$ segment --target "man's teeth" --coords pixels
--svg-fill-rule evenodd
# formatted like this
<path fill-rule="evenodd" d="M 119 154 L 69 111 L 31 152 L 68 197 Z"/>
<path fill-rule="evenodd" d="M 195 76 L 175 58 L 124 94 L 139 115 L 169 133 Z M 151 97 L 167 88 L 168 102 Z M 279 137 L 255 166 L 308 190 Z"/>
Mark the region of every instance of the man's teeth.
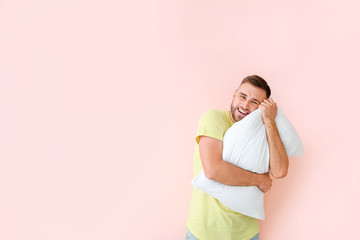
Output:
<path fill-rule="evenodd" d="M 239 109 L 238 108 L 239 112 L 241 112 L 243 114 L 249 114 L 245 112 L 244 112 Z"/>

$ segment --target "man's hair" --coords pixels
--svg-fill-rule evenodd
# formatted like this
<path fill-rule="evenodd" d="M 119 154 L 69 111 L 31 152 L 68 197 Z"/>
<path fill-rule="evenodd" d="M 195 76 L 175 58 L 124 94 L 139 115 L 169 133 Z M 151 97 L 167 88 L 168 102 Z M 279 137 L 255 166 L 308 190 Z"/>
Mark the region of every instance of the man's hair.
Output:
<path fill-rule="evenodd" d="M 245 83 L 249 83 L 254 86 L 265 90 L 267 98 L 269 98 L 271 94 L 271 90 L 267 83 L 264 79 L 257 75 L 252 75 L 245 77 L 242 81 L 240 85 L 240 86 Z"/>

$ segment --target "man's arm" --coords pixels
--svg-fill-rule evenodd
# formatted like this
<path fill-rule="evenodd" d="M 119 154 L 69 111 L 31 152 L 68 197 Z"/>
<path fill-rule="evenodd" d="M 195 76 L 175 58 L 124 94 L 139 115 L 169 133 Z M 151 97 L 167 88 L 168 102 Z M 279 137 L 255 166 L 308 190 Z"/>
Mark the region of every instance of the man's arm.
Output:
<path fill-rule="evenodd" d="M 282 142 L 276 125 L 275 118 L 277 111 L 277 106 L 273 99 L 269 98 L 264 100 L 259 107 L 263 112 L 263 119 L 266 127 L 266 131 L 270 154 L 270 167 L 269 169 L 271 174 L 276 178 L 282 178 L 286 176 L 288 172 L 289 163 L 287 154 L 284 146 Z"/>
<path fill-rule="evenodd" d="M 230 185 L 241 186 L 258 186 L 262 192 L 266 192 L 271 189 L 272 181 L 269 174 L 257 174 L 243 169 L 225 161 L 222 158 L 223 142 L 217 139 L 210 137 L 204 136 L 200 136 L 199 143 L 199 148 L 200 156 L 203 167 L 204 172 L 206 177 L 224 184 Z"/>

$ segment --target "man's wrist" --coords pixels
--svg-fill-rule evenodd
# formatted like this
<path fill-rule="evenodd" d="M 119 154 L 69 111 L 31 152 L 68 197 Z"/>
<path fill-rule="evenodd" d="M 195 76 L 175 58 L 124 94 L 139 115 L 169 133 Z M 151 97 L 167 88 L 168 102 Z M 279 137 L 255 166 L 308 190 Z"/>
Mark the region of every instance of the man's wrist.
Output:
<path fill-rule="evenodd" d="M 254 182 L 256 186 L 260 187 L 261 183 L 263 182 L 262 178 L 263 178 L 262 174 L 254 173 Z"/>
<path fill-rule="evenodd" d="M 277 125 L 276 124 L 275 119 L 272 119 L 268 120 L 264 120 L 264 125 L 265 123 L 266 128 L 271 129 L 277 129 Z"/>

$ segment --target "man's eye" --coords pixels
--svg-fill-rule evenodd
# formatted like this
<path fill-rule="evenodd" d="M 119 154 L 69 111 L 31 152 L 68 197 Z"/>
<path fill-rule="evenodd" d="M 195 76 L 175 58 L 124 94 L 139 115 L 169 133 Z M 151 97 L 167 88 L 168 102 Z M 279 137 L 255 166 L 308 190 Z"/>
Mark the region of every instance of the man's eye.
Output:
<path fill-rule="evenodd" d="M 257 106 L 258 104 L 258 102 L 254 101 L 252 103 L 256 104 Z"/>
<path fill-rule="evenodd" d="M 246 99 L 246 97 L 244 96 L 239 96 L 243 99 Z"/>

